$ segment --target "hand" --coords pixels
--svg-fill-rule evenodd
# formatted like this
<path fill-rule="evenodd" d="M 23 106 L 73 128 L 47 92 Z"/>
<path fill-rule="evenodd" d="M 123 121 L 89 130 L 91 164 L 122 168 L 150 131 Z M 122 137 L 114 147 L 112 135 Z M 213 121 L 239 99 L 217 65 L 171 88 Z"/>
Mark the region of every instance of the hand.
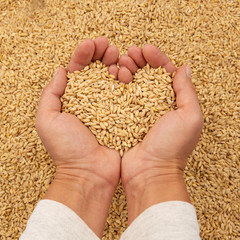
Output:
<path fill-rule="evenodd" d="M 86 126 L 84 126 L 78 118 L 68 113 L 61 113 L 61 105 L 60 98 L 64 93 L 67 82 L 66 70 L 62 68 L 59 68 L 49 85 L 43 91 L 40 101 L 36 119 L 36 125 L 37 131 L 44 145 L 51 156 L 56 167 L 56 175 L 48 191 L 45 196 L 45 198 L 57 201 L 66 205 L 76 212 L 89 226 L 99 237 L 101 237 L 112 198 L 120 177 L 120 156 L 118 152 L 99 145 L 95 137 Z M 111 73 L 117 76 L 117 71 L 115 63 L 118 61 L 119 53 L 117 48 L 113 46 L 109 46 L 107 39 L 103 37 L 99 37 L 93 41 L 87 39 L 78 46 L 67 68 L 67 71 L 72 72 L 77 70 L 81 70 L 92 61 L 99 59 L 108 66 Z"/>
<path fill-rule="evenodd" d="M 127 195 L 129 215 L 129 223 L 139 214 L 144 210 L 152 205 L 160 202 L 174 200 L 189 201 L 189 199 L 184 182 L 183 173 L 189 155 L 193 150 L 199 139 L 203 125 L 203 118 L 198 101 L 197 94 L 191 81 L 190 68 L 186 66 L 182 66 L 178 70 L 161 51 L 152 45 L 147 45 L 142 49 L 133 46 L 129 49 L 128 54 L 136 64 L 142 63 L 144 66 L 144 60 L 153 67 L 163 66 L 170 74 L 177 70 L 176 74 L 173 81 L 173 87 L 176 94 L 177 110 L 167 113 L 156 122 L 145 137 L 143 141 L 130 150 L 123 156 L 122 163 L 122 181 Z"/>

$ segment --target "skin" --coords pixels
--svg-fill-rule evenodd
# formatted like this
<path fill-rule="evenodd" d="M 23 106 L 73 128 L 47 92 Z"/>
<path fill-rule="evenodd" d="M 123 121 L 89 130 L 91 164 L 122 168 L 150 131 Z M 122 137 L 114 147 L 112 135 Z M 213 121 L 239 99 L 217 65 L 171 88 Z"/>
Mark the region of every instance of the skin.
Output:
<path fill-rule="evenodd" d="M 67 82 L 67 71 L 71 72 L 82 69 L 92 61 L 100 60 L 109 66 L 109 72 L 122 82 L 129 83 L 133 78 L 132 74 L 139 68 L 149 63 L 152 67 L 164 66 L 171 74 L 177 69 L 162 52 L 154 46 L 146 45 L 142 49 L 134 46 L 129 49 L 128 54 L 120 58 L 120 70 L 116 65 L 119 58 L 119 53 L 116 47 L 110 46 L 106 38 L 100 37 L 94 40 L 87 39 L 77 47 L 66 70 L 62 68 L 58 69 L 50 83 L 43 91 L 40 101 L 36 119 L 36 127 L 39 135 L 44 145 L 51 156 L 56 167 L 56 175 L 44 198 L 51 199 L 62 203 L 75 211 L 96 234 L 101 239 L 110 204 L 121 175 L 124 188 L 126 193 L 129 215 L 129 224 L 143 211 L 154 204 L 166 201 L 174 200 L 189 201 L 189 199 L 183 177 L 183 172 L 189 155 L 197 143 L 202 129 L 203 120 L 196 93 L 190 78 L 186 74 L 186 65 L 178 69 L 173 82 L 174 90 L 176 94 L 178 110 L 170 112 L 157 121 L 141 143 L 134 147 L 123 156 L 122 161 L 118 152 L 99 145 L 93 134 L 73 115 L 61 112 L 61 105 L 60 98 L 64 93 Z"/>

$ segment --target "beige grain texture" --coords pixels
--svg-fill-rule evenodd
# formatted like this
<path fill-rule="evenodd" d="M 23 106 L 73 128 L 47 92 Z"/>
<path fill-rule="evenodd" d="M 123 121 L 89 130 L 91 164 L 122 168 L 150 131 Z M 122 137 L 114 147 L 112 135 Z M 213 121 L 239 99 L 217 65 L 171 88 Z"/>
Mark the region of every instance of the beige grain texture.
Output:
<path fill-rule="evenodd" d="M 142 46 L 147 43 L 152 43 L 166 53 L 177 66 L 187 63 L 192 66 L 192 78 L 196 87 L 205 120 L 204 129 L 199 144 L 190 156 L 185 175 L 186 181 L 192 202 L 196 208 L 199 221 L 202 239 L 206 240 L 239 239 L 240 231 L 240 217 L 239 213 L 240 185 L 239 155 L 240 143 L 240 96 L 239 92 L 240 86 L 240 5 L 239 0 L 228 1 L 222 0 L 180 0 L 155 0 L 113 0 L 109 1 L 91 0 L 47 0 L 43 1 L 11 0 L 0 0 L 0 147 L 0 239 L 18 239 L 25 227 L 28 219 L 38 200 L 42 198 L 52 179 L 55 171 L 52 162 L 38 138 L 34 125 L 36 111 L 42 89 L 49 81 L 57 66 L 67 66 L 73 51 L 79 42 L 87 38 L 94 38 L 101 35 L 105 36 L 125 54 L 130 45 Z M 120 185 L 111 204 L 103 239 L 117 239 L 127 226 L 127 213 L 125 195 Z"/>

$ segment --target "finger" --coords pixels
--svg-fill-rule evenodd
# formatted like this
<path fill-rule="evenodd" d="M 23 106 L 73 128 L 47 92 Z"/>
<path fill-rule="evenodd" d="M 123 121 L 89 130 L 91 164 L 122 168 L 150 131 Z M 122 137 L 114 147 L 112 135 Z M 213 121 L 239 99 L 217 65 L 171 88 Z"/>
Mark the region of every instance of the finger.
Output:
<path fill-rule="evenodd" d="M 124 66 L 121 66 L 118 72 L 118 79 L 120 82 L 127 83 L 131 82 L 133 80 L 133 76 L 129 69 Z"/>
<path fill-rule="evenodd" d="M 81 70 L 90 63 L 94 54 L 95 50 L 95 45 L 93 41 L 93 40 L 88 39 L 79 44 L 74 53 L 67 68 L 67 71 L 71 73 L 75 71 L 79 71 Z"/>
<path fill-rule="evenodd" d="M 122 55 L 119 60 L 119 64 L 120 66 L 124 66 L 129 69 L 132 74 L 135 74 L 137 72 L 138 68 L 138 67 L 135 63 L 132 58 L 126 55 Z"/>
<path fill-rule="evenodd" d="M 137 65 L 138 67 L 143 68 L 147 63 L 143 55 L 142 50 L 142 49 L 136 46 L 131 46 L 128 50 L 128 56 L 132 58 Z"/>
<path fill-rule="evenodd" d="M 107 38 L 100 36 L 102 37 L 99 37 L 94 40 L 95 48 L 95 52 L 92 58 L 93 61 L 100 60 L 101 60 L 104 55 L 105 52 L 109 45 Z"/>
<path fill-rule="evenodd" d="M 187 113 L 192 113 L 201 111 L 200 108 L 196 91 L 193 84 L 191 80 L 191 70 L 189 66 L 185 65 L 182 65 L 177 71 L 174 77 L 173 82 L 173 87 L 176 94 L 176 101 L 178 109 L 178 110 L 182 111 L 182 110 L 186 112 Z"/>
<path fill-rule="evenodd" d="M 60 113 L 61 109 L 61 103 L 60 98 L 64 93 L 66 87 L 67 81 L 67 79 L 66 70 L 62 68 L 58 68 L 52 80 L 51 81 L 43 91 L 41 96 L 37 113 L 37 119 L 39 120 L 43 119 L 44 121 L 51 118 L 48 118 L 52 115 Z"/>
<path fill-rule="evenodd" d="M 119 70 L 116 64 L 112 64 L 114 65 L 109 66 L 108 71 L 110 72 L 108 73 L 115 76 L 115 79 L 119 78 L 118 77 L 118 72 Z"/>
<path fill-rule="evenodd" d="M 102 62 L 107 66 L 111 66 L 109 65 L 116 64 L 118 61 L 119 55 L 119 51 L 117 47 L 113 46 L 109 46 L 106 50 L 102 59 Z"/>
<path fill-rule="evenodd" d="M 145 59 L 150 66 L 154 68 L 158 68 L 160 66 L 163 68 L 165 68 L 167 72 L 171 73 L 171 74 L 177 70 L 177 69 L 167 56 L 156 47 L 152 45 L 148 44 L 143 47 L 143 55 Z"/>

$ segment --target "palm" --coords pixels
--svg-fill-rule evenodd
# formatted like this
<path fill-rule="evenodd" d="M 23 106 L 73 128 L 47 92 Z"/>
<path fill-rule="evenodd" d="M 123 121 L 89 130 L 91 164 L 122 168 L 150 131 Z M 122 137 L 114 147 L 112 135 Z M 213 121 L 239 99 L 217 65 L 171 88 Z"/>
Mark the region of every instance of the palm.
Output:
<path fill-rule="evenodd" d="M 124 172 L 122 177 L 125 179 L 131 178 L 130 175 L 135 176 L 140 174 L 149 166 L 157 168 L 160 166 L 164 167 L 170 164 L 174 164 L 176 166 L 180 169 L 184 170 L 187 163 L 187 159 L 189 155 L 192 151 L 197 143 L 201 133 L 201 129 L 200 118 L 193 119 L 192 117 L 186 118 L 184 112 L 179 109 L 178 110 L 169 112 L 159 119 L 150 130 L 145 137 L 142 142 L 137 145 L 124 155 L 122 164 L 123 168 L 132 169 L 131 172 Z"/>
<path fill-rule="evenodd" d="M 192 134 L 188 129 L 188 121 L 182 117 L 180 111 L 171 111 L 158 120 L 146 136 L 143 141 L 141 145 L 141 149 L 146 152 L 147 152 L 152 156 L 163 160 L 180 159 L 186 159 L 193 149 L 196 141 L 193 139 Z M 189 146 L 186 148 L 185 146 Z"/>
<path fill-rule="evenodd" d="M 142 142 L 138 144 L 125 154 L 123 158 L 123 167 L 126 169 L 132 169 L 130 174 L 128 171 L 124 172 L 122 176 L 123 180 L 128 179 L 141 174 L 146 168 L 150 164 L 154 163 L 154 165 L 160 163 L 167 163 L 173 159 L 180 158 L 178 153 L 181 147 L 176 141 L 181 133 L 181 128 L 177 127 L 184 124 L 178 116 L 177 111 L 173 111 L 168 113 L 158 120 L 150 130 L 145 137 Z"/>
<path fill-rule="evenodd" d="M 91 172 L 98 175 L 103 179 L 106 179 L 109 183 L 112 179 L 116 179 L 116 185 L 118 181 L 115 177 L 119 175 L 120 167 L 120 157 L 118 152 L 99 145 L 95 137 L 87 127 L 76 117 L 70 114 L 66 113 L 60 113 L 52 123 L 49 127 L 48 132 L 48 140 L 45 145 L 46 148 L 52 157 L 56 166 L 65 167 L 70 167 L 74 168 L 76 172 L 79 170 L 87 172 Z"/>
<path fill-rule="evenodd" d="M 74 159 L 81 159 L 88 155 L 97 149 L 99 146 L 95 138 L 87 127 L 86 127 L 73 115 L 66 113 L 61 113 L 56 117 L 55 121 L 52 121 L 48 131 L 50 136 L 51 136 L 46 145 L 47 150 L 53 158 L 57 160 L 56 163 L 58 165 L 68 161 L 74 161 Z"/>

